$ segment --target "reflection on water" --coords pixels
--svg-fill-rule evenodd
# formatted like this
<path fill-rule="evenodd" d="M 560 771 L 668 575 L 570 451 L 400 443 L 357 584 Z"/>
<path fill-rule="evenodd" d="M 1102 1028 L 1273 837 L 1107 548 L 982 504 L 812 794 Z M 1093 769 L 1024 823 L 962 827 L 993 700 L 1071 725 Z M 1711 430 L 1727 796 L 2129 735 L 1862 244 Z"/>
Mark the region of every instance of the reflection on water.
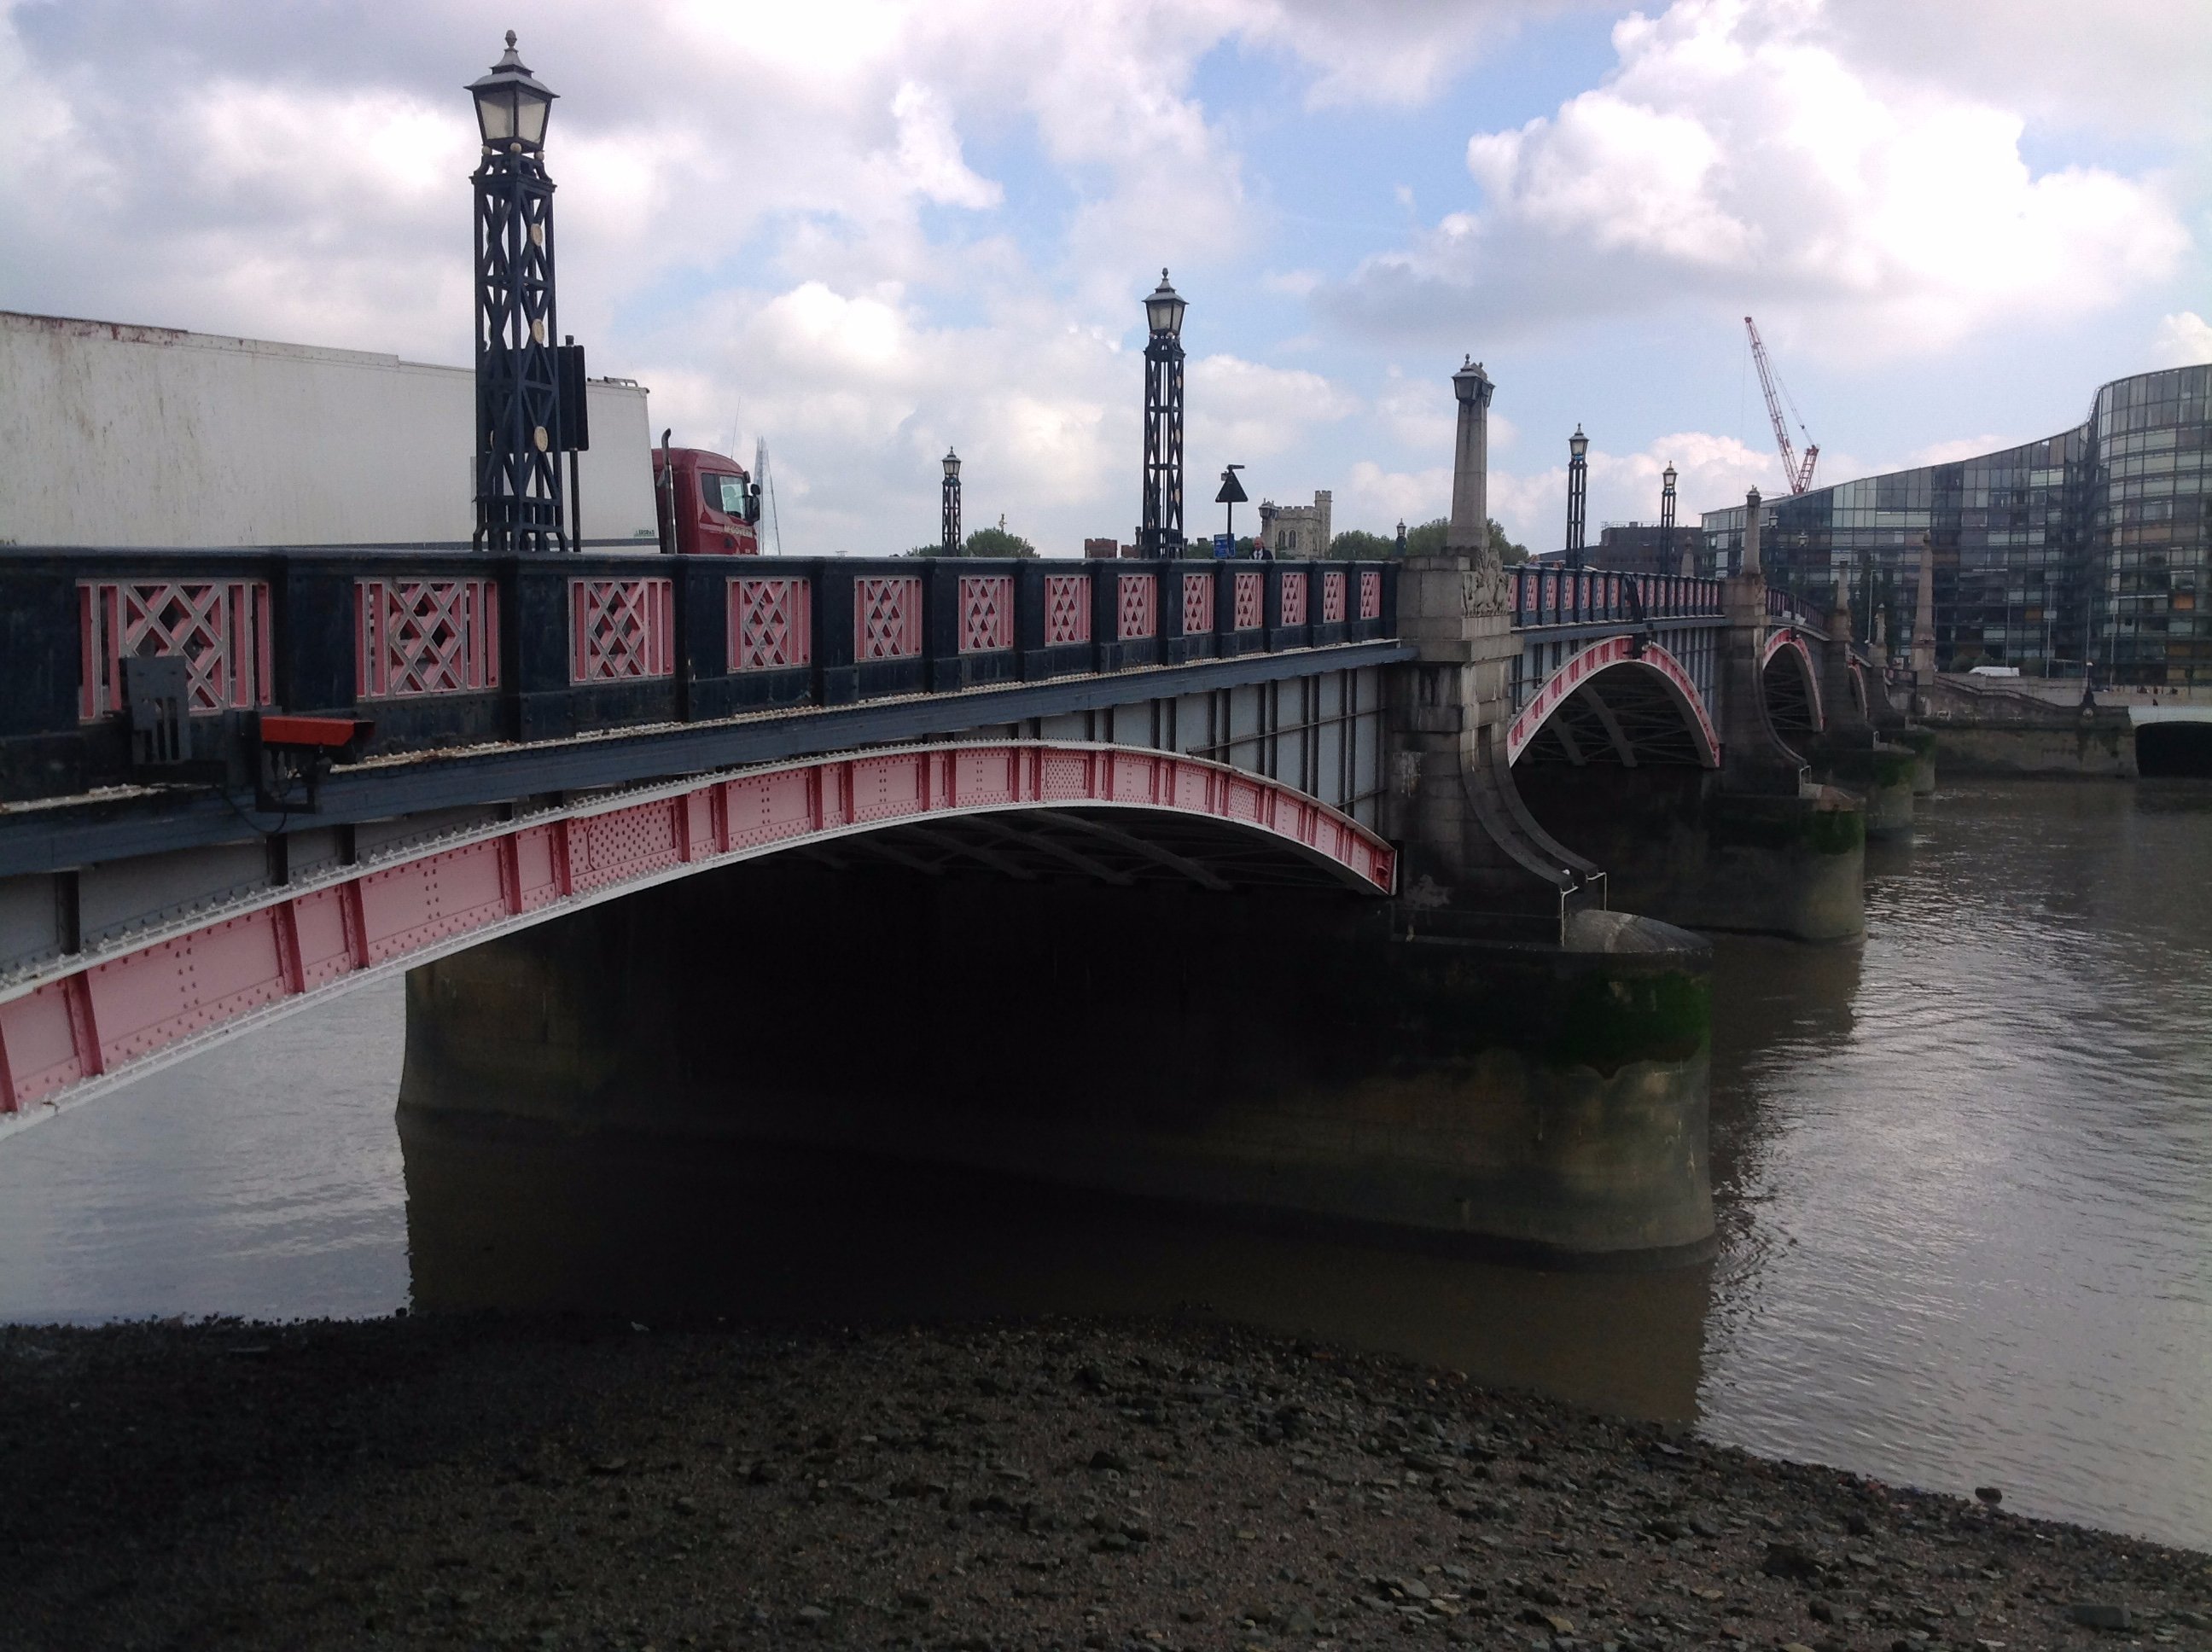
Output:
<path fill-rule="evenodd" d="M 409 1133 L 403 1173 L 391 1121 L 398 1057 L 397 988 L 370 991 L 203 1058 L 0 1147 L 0 1316 L 87 1318 L 155 1312 L 377 1313 L 416 1302 L 863 1321 L 1010 1312 L 1192 1311 L 1380 1347 L 1607 1408 L 1681 1419 L 1756 1449 L 1954 1490 L 1996 1481 L 2012 1505 L 2212 1546 L 2212 1034 L 2203 1024 L 2212 983 L 2212 787 L 2179 782 L 2122 786 L 2004 783 L 1954 787 L 1927 809 L 1914 841 L 1869 851 L 1869 938 L 1863 950 L 1726 940 L 1717 953 L 1713 1158 L 1723 1242 L 1713 1266 L 1644 1275 L 1546 1274 L 1342 1241 L 1286 1236 L 1156 1206 L 823 1157 L 506 1145 Z"/>
<path fill-rule="evenodd" d="M 1889 1478 L 1957 1488 L 1995 1480 L 2014 1504 L 2212 1546 L 2212 1037 L 2203 1012 L 2212 996 L 2212 790 L 2200 786 L 2007 784 L 1960 787 L 1940 799 L 1911 846 L 1869 862 L 1869 935 L 1848 996 L 1835 995 L 1802 951 L 1749 943 L 1723 946 L 1717 964 L 1716 1190 L 1728 1224 L 1705 1339 L 1700 1409 L 1706 1431 L 1764 1450 L 1826 1460 Z"/>

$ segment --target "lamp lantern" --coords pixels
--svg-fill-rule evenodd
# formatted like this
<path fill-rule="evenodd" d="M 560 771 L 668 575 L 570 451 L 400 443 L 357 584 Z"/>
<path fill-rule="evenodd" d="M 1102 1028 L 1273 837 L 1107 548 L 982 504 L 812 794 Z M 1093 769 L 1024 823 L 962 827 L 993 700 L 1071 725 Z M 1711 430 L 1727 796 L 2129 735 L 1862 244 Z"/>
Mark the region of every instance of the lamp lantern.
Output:
<path fill-rule="evenodd" d="M 1154 337 L 1179 337 L 1188 302 L 1176 292 L 1170 282 L 1167 270 L 1164 266 L 1160 284 L 1145 301 L 1149 331 Z"/>
<path fill-rule="evenodd" d="M 557 94 L 538 81 L 519 58 L 516 33 L 510 29 L 506 35 L 506 50 L 499 63 L 468 88 L 474 100 L 483 143 L 487 149 L 508 149 L 511 145 L 532 153 L 543 148 L 551 102 Z"/>

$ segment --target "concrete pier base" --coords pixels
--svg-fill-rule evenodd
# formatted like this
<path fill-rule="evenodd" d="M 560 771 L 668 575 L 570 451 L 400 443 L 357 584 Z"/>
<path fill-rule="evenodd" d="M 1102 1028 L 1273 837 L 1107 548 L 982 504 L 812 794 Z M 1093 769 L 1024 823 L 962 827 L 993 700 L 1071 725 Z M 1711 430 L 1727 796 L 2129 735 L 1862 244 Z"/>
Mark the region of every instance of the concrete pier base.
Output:
<path fill-rule="evenodd" d="M 1811 942 L 1850 940 L 1864 933 L 1863 880 L 1868 816 L 1856 799 L 1832 787 L 1813 787 L 1795 795 L 1730 792 L 1714 771 L 1657 767 L 1634 771 L 1547 765 L 1516 771 L 1521 795 L 1547 830 L 1606 867 L 1611 902 L 1694 930 L 1769 934 Z"/>
<path fill-rule="evenodd" d="M 1866 835 L 1871 839 L 1909 836 L 1913 827 L 1917 777 L 1923 759 L 1913 747 L 1886 741 L 1830 748 L 1819 752 L 1815 768 L 1824 780 L 1859 796 L 1864 805 Z"/>
<path fill-rule="evenodd" d="M 1709 948 L 1667 926 L 1599 912 L 1574 920 L 1565 948 L 1407 935 L 1392 908 L 1334 896 L 942 878 L 768 861 L 702 876 L 480 946 L 411 974 L 401 1114 L 415 1124 L 657 1134 L 868 1151 L 1335 1225 L 1388 1229 L 1480 1249 L 1568 1260 L 1635 1263 L 1695 1259 L 1712 1242 L 1706 1142 Z"/>
<path fill-rule="evenodd" d="M 1916 797 L 1931 796 L 1936 789 L 1936 752 L 1938 738 L 1934 730 L 1926 727 L 1913 726 L 1884 733 L 1886 741 L 1910 750 L 1914 758 L 1911 788 Z"/>

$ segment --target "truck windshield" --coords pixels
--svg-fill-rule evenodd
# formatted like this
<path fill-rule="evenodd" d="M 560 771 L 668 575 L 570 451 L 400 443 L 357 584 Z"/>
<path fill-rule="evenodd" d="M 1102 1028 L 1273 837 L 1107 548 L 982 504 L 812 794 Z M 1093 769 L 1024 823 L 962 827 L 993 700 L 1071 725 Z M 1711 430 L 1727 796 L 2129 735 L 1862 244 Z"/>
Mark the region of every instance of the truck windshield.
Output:
<path fill-rule="evenodd" d="M 702 472 L 702 482 L 704 501 L 709 508 L 743 520 L 748 519 L 748 487 L 744 478 L 732 475 Z"/>

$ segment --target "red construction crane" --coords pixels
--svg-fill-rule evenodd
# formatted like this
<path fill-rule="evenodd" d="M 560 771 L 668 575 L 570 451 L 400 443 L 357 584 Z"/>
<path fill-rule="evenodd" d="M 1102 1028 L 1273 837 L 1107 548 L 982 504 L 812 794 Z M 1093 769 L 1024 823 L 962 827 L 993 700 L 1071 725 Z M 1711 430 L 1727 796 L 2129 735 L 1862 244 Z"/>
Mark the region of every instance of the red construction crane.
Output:
<path fill-rule="evenodd" d="M 1798 411 L 1785 389 L 1779 386 L 1753 319 L 1747 315 L 1744 320 L 1790 493 L 1802 494 L 1809 488 L 1820 450 L 1811 440 Z M 1790 413 L 1808 441 L 1801 465 L 1795 452 L 1782 411 L 1784 401 L 1788 403 Z"/>

